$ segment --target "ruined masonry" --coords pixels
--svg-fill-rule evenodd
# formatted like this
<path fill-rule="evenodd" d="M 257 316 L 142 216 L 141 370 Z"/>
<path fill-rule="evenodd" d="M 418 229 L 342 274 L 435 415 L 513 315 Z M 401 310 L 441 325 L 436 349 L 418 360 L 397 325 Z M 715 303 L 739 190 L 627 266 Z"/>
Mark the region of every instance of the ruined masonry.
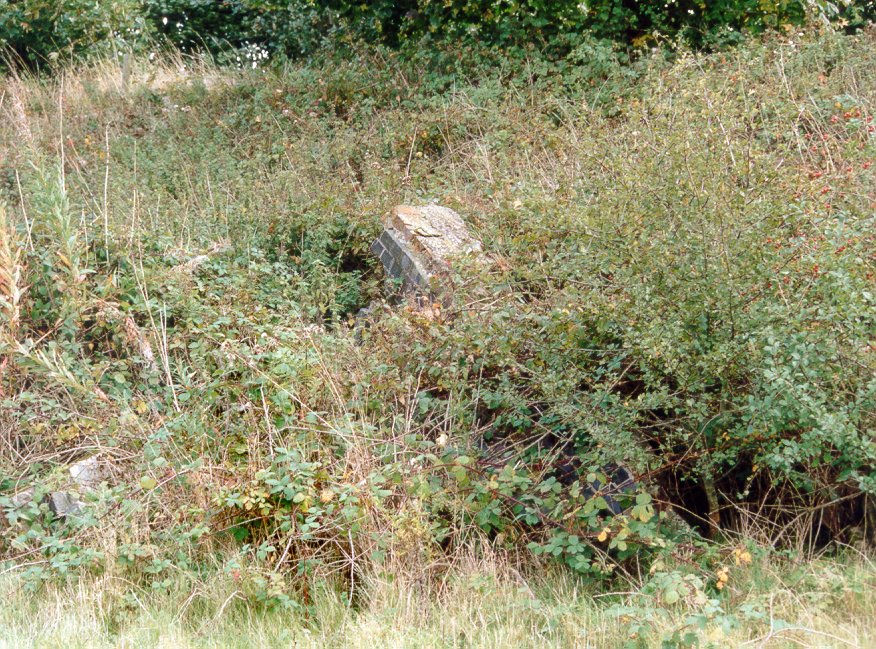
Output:
<path fill-rule="evenodd" d="M 462 218 L 451 209 L 435 205 L 416 207 L 402 205 L 394 208 L 384 223 L 384 230 L 371 247 L 372 252 L 379 257 L 390 278 L 401 279 L 406 289 L 434 293 L 439 293 L 437 279 L 447 275 L 451 267 L 451 260 L 456 256 L 474 254 L 480 256 L 483 250 L 481 242 L 471 236 Z"/>

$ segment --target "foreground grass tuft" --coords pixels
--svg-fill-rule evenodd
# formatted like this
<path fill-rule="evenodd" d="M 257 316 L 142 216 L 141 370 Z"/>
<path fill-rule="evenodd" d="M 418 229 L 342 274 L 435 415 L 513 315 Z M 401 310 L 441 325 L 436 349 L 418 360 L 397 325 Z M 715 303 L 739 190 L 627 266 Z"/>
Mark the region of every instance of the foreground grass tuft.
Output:
<path fill-rule="evenodd" d="M 663 608 L 648 593 L 595 593 L 580 580 L 555 572 L 525 577 L 502 561 L 481 559 L 464 561 L 445 576 L 439 588 L 432 590 L 402 581 L 376 579 L 368 585 L 366 603 L 351 609 L 343 595 L 328 589 L 314 593 L 313 604 L 296 612 L 252 605 L 233 582 L 200 583 L 192 590 L 178 587 L 159 594 L 117 578 L 87 578 L 66 586 L 55 584 L 30 594 L 17 579 L 6 577 L 2 585 L 6 603 L 0 616 L 0 646 L 9 647 L 418 647 L 662 647 L 659 637 L 671 637 L 691 626 L 699 611 L 689 603 Z M 872 591 L 876 582 L 875 566 L 854 554 L 835 560 L 822 559 L 800 564 L 775 560 L 733 572 L 728 589 L 732 593 L 722 613 L 714 615 L 703 627 L 701 647 L 779 647 L 805 645 L 824 647 L 869 647 L 876 641 L 871 621 L 876 612 Z M 651 632 L 640 636 L 629 625 L 630 618 L 651 626 Z"/>

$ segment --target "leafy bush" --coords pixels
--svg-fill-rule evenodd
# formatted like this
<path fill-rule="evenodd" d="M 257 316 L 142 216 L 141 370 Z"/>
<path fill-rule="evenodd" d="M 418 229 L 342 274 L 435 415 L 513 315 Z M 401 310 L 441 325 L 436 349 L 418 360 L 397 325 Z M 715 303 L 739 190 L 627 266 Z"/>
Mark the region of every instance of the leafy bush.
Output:
<path fill-rule="evenodd" d="M 153 23 L 169 20 L 163 30 L 176 44 L 189 47 L 219 38 L 235 46 L 258 43 L 273 51 L 294 55 L 311 51 L 326 35 L 342 35 L 395 47 L 408 42 L 415 48 L 422 37 L 438 43 L 497 45 L 507 48 L 546 49 L 562 53 L 578 42 L 583 31 L 598 39 L 643 45 L 666 39 L 700 47 L 738 41 L 740 34 L 801 24 L 813 15 L 857 27 L 876 14 L 873 1 L 836 5 L 827 2 L 799 0 L 703 2 L 684 0 L 661 4 L 607 0 L 585 3 L 566 0 L 557 3 L 540 0 L 477 2 L 469 0 L 408 0 L 404 2 L 377 1 L 364 4 L 345 0 L 318 2 L 302 0 L 280 3 L 257 0 L 233 0 L 217 4 L 194 0 L 149 0 L 149 13 Z"/>
<path fill-rule="evenodd" d="M 53 64 L 72 55 L 86 52 L 103 53 L 126 49 L 132 44 L 141 42 L 150 33 L 151 28 L 143 12 L 141 0 L 112 0 L 108 2 L 97 2 L 90 0 L 0 0 L 0 48 L 10 48 L 13 57 L 31 65 Z"/>
<path fill-rule="evenodd" d="M 394 46 L 428 36 L 439 42 L 469 42 L 505 46 L 533 46 L 563 49 L 585 31 L 597 39 L 609 39 L 623 43 L 652 44 L 658 39 L 678 40 L 697 46 L 739 41 L 739 34 L 802 24 L 809 17 L 836 20 L 847 26 L 860 26 L 876 15 L 876 5 L 871 1 L 834 4 L 817 0 L 725 0 L 717 3 L 682 0 L 662 4 L 608 0 L 584 3 L 567 0 L 552 3 L 541 0 L 474 2 L 470 0 L 408 0 L 404 2 L 377 1 L 365 4 L 340 0 L 321 2 L 298 1 L 279 3 L 248 0 L 221 3 L 218 8 L 196 0 L 159 1 L 151 13 L 156 16 L 169 7 L 173 16 L 190 17 L 201 35 L 222 36 L 234 43 L 252 39 L 294 53 L 316 42 L 310 35 L 316 25 L 324 33 L 330 27 L 366 41 Z"/>
<path fill-rule="evenodd" d="M 0 4 L 0 44 L 10 48 L 27 64 L 34 65 L 74 53 L 101 52 L 149 45 L 156 35 L 185 50 L 204 49 L 227 54 L 229 50 L 243 52 L 249 63 L 259 63 L 270 54 L 291 57 L 314 53 L 327 41 L 336 45 L 357 41 L 420 50 L 422 41 L 454 49 L 461 44 L 504 48 L 506 53 L 542 51 L 552 57 L 565 55 L 584 39 L 607 40 L 637 47 L 667 42 L 699 47 L 737 42 L 742 34 L 784 29 L 816 18 L 856 30 L 876 16 L 874 0 L 836 4 L 820 0 L 723 0 L 719 2 L 680 0 L 667 3 L 630 2 L 626 0 L 599 0 L 588 3 L 565 0 L 556 3 L 542 0 L 475 2 L 468 0 L 418 0 L 369 2 L 294 0 L 221 0 L 115 0 L 105 3 L 81 1 L 3 0 Z M 245 59 L 232 53 L 230 60 L 243 63 Z"/>

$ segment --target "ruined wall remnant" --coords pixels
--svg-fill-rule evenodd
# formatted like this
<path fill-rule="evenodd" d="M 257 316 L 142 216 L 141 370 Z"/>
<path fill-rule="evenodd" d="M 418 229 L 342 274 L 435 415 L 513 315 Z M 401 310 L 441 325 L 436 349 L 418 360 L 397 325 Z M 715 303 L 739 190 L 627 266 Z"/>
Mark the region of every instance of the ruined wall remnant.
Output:
<path fill-rule="evenodd" d="M 406 289 L 432 293 L 438 292 L 440 278 L 448 276 L 453 258 L 463 255 L 482 255 L 482 243 L 471 235 L 461 217 L 451 209 L 435 205 L 416 207 L 402 205 L 394 208 L 384 223 L 384 230 L 371 247 L 372 252 L 379 257 L 390 277 L 401 280 Z"/>

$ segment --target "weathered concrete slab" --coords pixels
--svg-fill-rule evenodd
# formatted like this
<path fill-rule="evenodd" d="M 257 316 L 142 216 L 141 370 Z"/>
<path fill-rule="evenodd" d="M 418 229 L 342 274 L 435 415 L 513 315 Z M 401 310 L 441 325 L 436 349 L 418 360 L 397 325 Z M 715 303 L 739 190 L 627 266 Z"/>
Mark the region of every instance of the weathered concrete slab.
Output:
<path fill-rule="evenodd" d="M 436 205 L 417 207 L 401 205 L 394 208 L 384 223 L 384 230 L 371 247 L 372 252 L 379 257 L 390 277 L 402 280 L 405 288 L 425 292 L 437 292 L 439 285 L 436 279 L 445 277 L 449 274 L 453 260 L 463 255 L 480 255 L 484 252 L 481 242 L 472 236 L 461 217 L 451 209 Z"/>

